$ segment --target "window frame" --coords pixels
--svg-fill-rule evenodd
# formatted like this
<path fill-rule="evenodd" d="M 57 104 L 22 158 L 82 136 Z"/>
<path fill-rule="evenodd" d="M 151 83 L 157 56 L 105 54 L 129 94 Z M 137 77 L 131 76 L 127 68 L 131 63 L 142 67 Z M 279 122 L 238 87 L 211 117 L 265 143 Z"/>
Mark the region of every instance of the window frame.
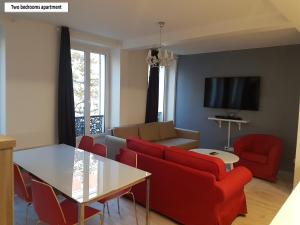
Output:
<path fill-rule="evenodd" d="M 87 74 L 88 80 L 87 82 L 86 78 L 84 82 L 88 87 L 90 86 L 90 53 L 93 53 L 105 55 L 105 74 L 104 107 L 104 129 L 103 133 L 97 134 L 90 134 L 90 123 L 86 123 L 85 128 L 85 135 L 88 135 L 94 137 L 99 137 L 104 136 L 110 126 L 110 90 L 109 86 L 110 82 L 110 55 L 111 57 L 110 49 L 92 45 L 87 44 L 83 44 L 73 41 L 71 41 L 71 49 L 81 51 L 83 51 L 85 55 L 85 77 Z M 90 88 L 86 88 L 84 90 L 84 102 L 88 101 L 89 106 L 90 104 Z M 90 118 L 89 111 L 88 107 L 85 107 L 84 112 L 84 116 Z M 76 140 L 81 138 L 83 136 L 78 136 L 77 135 Z"/>

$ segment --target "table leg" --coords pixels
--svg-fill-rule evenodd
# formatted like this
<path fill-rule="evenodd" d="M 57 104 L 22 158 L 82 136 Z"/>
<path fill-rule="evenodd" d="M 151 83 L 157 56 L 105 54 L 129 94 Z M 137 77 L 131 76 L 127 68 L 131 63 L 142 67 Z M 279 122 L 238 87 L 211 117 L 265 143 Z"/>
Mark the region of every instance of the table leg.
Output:
<path fill-rule="evenodd" d="M 83 203 L 82 204 L 78 203 L 78 225 L 84 225 L 84 217 L 85 217 L 84 213 L 84 209 L 85 207 Z"/>
<path fill-rule="evenodd" d="M 231 134 L 231 123 L 229 120 L 228 124 L 228 128 L 227 141 L 227 149 L 225 150 L 230 150 L 230 146 Z"/>
<path fill-rule="evenodd" d="M 146 225 L 147 225 L 151 224 L 149 222 L 150 206 L 150 180 L 149 176 L 146 180 Z"/>

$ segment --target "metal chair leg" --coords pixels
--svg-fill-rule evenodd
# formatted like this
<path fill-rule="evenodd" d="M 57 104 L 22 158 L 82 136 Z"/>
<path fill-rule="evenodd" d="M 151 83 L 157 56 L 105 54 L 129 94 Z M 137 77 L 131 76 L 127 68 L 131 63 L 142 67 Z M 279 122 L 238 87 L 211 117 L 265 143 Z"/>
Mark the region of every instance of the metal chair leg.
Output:
<path fill-rule="evenodd" d="M 25 224 L 27 225 L 28 223 L 28 218 L 29 208 L 31 205 L 31 203 L 28 203 L 26 206 L 26 210 L 25 215 L 26 213 L 25 218 Z"/>
<path fill-rule="evenodd" d="M 136 224 L 139 225 L 138 220 L 137 210 L 135 198 L 134 194 L 131 192 L 127 193 L 130 194 L 132 197 L 133 202 L 134 206 L 136 220 Z"/>
<path fill-rule="evenodd" d="M 120 215 L 120 198 L 118 196 L 117 200 L 118 212 Z"/>
<path fill-rule="evenodd" d="M 108 201 L 105 203 L 107 206 L 107 210 L 109 215 L 110 215 L 110 211 Z"/>
<path fill-rule="evenodd" d="M 103 210 L 100 224 L 103 225 L 104 225 L 104 221 L 105 213 L 106 204 L 103 204 Z"/>

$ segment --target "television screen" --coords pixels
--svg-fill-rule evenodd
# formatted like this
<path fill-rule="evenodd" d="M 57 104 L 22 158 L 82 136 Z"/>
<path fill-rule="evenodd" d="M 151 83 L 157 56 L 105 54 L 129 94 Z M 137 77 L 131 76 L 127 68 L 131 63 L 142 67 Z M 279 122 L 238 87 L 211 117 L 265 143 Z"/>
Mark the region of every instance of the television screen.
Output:
<path fill-rule="evenodd" d="M 260 81 L 260 77 L 211 77 L 209 78 L 205 78 L 205 84 L 204 105 L 205 107 L 233 109 L 248 110 L 259 110 L 259 103 Z"/>

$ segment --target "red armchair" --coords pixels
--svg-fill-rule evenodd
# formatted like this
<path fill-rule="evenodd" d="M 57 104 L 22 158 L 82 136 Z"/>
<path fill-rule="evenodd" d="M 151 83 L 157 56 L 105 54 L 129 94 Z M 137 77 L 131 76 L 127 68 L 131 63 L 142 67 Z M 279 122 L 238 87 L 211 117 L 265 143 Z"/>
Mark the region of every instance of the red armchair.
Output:
<path fill-rule="evenodd" d="M 244 166 L 251 170 L 254 176 L 260 178 L 265 179 L 269 181 L 275 182 L 277 178 L 277 175 L 279 168 L 283 150 L 283 145 L 282 141 L 278 138 L 274 136 L 270 135 L 258 134 L 252 134 L 239 138 L 234 144 L 234 152 L 240 157 L 240 161 L 234 165 L 239 166 Z"/>

